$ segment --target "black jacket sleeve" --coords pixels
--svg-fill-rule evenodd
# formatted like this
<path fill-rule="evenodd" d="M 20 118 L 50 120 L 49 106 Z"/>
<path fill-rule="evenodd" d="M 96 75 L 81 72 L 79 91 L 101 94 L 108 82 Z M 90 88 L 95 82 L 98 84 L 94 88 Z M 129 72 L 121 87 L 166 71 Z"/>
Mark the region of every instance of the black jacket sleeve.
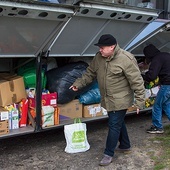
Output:
<path fill-rule="evenodd" d="M 142 75 L 143 79 L 148 82 L 155 80 L 159 74 L 160 70 L 161 70 L 162 64 L 160 60 L 160 57 L 156 57 L 156 55 L 151 62 L 150 67 L 149 65 L 149 70 L 144 74 L 146 75 Z"/>

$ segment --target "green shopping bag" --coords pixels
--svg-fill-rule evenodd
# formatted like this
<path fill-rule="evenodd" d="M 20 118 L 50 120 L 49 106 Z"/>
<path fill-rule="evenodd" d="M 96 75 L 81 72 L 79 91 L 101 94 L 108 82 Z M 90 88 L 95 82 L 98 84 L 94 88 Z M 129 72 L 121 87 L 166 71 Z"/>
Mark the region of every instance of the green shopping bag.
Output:
<path fill-rule="evenodd" d="M 87 136 L 86 134 L 87 130 L 86 125 L 85 123 L 82 123 L 80 119 L 75 119 L 74 122 L 74 124 L 66 125 L 64 127 L 64 133 L 66 140 L 66 145 L 65 152 L 69 153 L 73 153 L 84 152 L 90 149 L 90 146 L 87 140 Z"/>

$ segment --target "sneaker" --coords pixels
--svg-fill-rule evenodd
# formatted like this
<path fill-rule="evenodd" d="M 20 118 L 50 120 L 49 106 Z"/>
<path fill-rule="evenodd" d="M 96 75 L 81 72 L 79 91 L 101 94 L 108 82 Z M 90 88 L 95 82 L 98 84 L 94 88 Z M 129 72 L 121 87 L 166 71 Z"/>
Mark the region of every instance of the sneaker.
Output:
<path fill-rule="evenodd" d="M 130 153 L 131 152 L 131 148 L 122 149 L 118 147 L 115 149 L 115 151 L 125 153 Z"/>
<path fill-rule="evenodd" d="M 147 132 L 153 134 L 160 134 L 164 133 L 164 130 L 160 128 L 158 128 L 153 125 L 148 129 L 147 128 Z"/>
<path fill-rule="evenodd" d="M 98 164 L 101 166 L 105 166 L 109 165 L 112 161 L 112 157 L 107 155 L 104 155 L 104 156 L 100 163 Z"/>

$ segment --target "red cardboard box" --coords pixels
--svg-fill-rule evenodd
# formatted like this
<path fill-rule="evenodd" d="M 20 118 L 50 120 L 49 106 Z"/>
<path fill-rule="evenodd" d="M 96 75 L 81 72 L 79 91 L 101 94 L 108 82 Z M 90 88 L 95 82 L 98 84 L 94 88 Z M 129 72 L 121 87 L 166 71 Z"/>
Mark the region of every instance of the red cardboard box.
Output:
<path fill-rule="evenodd" d="M 54 93 L 46 94 L 42 94 L 42 106 L 48 106 L 49 105 L 55 107 L 57 106 L 57 93 L 56 92 Z M 35 98 L 29 98 L 29 107 L 31 108 L 35 108 L 36 104 L 35 103 Z"/>

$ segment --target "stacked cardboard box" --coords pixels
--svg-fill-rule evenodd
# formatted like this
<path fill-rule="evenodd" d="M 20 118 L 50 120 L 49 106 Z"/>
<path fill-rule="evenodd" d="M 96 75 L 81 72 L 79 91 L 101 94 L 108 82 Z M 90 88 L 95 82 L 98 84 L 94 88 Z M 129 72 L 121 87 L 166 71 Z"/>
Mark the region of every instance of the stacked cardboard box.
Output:
<path fill-rule="evenodd" d="M 47 127 L 55 125 L 58 125 L 59 123 L 59 115 L 57 105 L 57 93 L 52 93 L 48 94 L 42 94 L 42 127 Z M 30 98 L 28 99 L 29 101 L 29 108 L 31 109 L 30 112 L 31 113 L 33 118 L 35 118 L 36 115 L 35 110 L 36 112 L 35 106 L 36 108 L 36 102 L 35 98 Z M 34 114 L 34 115 L 32 114 L 33 112 Z"/>
<path fill-rule="evenodd" d="M 62 104 L 58 105 L 59 113 L 60 120 L 71 119 L 77 118 L 81 118 L 82 116 L 82 104 L 78 101 L 80 100 L 75 99 L 77 100 L 74 100 L 66 104 Z"/>
<path fill-rule="evenodd" d="M 57 107 L 57 93 L 55 92 L 56 93 L 42 94 L 42 106 L 50 106 Z M 29 107 L 35 109 L 36 105 L 35 98 L 30 98 L 29 96 L 28 100 L 29 98 Z"/>
<path fill-rule="evenodd" d="M 77 100 L 74 100 L 66 104 L 58 105 L 59 113 L 60 120 L 72 119 L 77 118 L 83 118 L 81 117 L 87 118 L 100 116 L 107 115 L 107 111 L 103 108 L 102 108 L 100 103 L 97 104 L 83 105 L 79 102 L 79 100 L 75 99 Z"/>
<path fill-rule="evenodd" d="M 83 108 L 83 117 L 88 118 L 92 117 L 96 117 L 100 116 L 107 115 L 107 111 L 103 108 L 102 108 L 100 103 L 98 104 L 84 105 Z"/>
<path fill-rule="evenodd" d="M 3 109 L 4 108 L 0 107 L 0 135 L 4 135 L 8 133 L 9 133 L 9 126 L 8 122 L 9 118 L 9 114 L 7 110 Z"/>
<path fill-rule="evenodd" d="M 15 103 L 17 103 L 21 101 L 21 99 L 26 98 L 26 93 L 24 84 L 23 77 L 15 75 L 13 75 L 5 73 L 1 73 L 0 76 L 0 106 L 4 106 L 9 105 Z"/>
<path fill-rule="evenodd" d="M 8 122 L 8 120 L 3 120 L 5 121 L 0 121 L 0 135 L 4 135 L 9 133 Z"/>

